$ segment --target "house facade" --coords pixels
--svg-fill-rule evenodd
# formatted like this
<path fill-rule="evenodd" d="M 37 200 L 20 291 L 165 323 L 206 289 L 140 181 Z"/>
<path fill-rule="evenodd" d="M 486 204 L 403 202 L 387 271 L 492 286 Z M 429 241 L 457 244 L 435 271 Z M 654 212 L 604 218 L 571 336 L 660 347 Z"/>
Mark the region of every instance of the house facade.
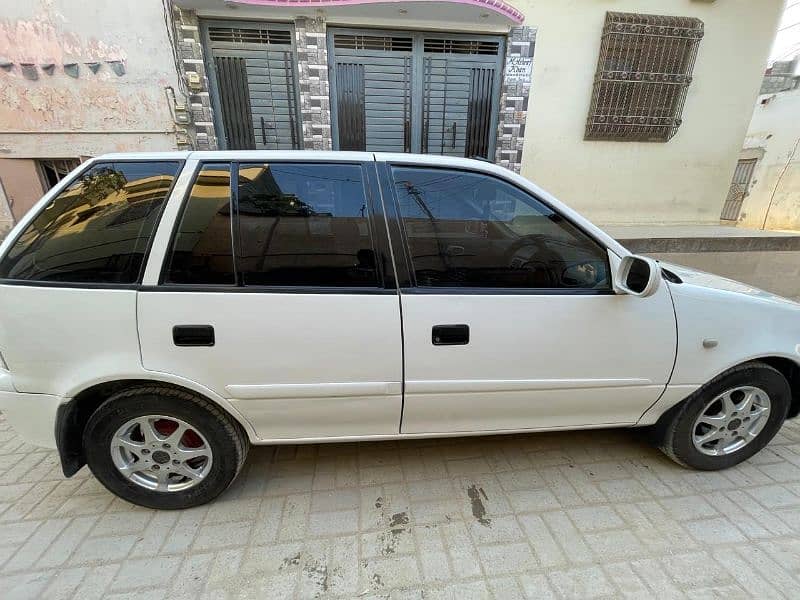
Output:
<path fill-rule="evenodd" d="M 592 2 L 545 0 L 186 0 L 146 2 L 98 0 L 89 4 L 54 0 L 0 6 L 0 181 L 12 218 L 19 218 L 48 186 L 84 157 L 110 151 L 184 148 L 330 149 L 429 153 L 486 158 L 531 178 L 591 218 L 602 223 L 717 223 L 782 7 L 782 0 L 601 0 Z"/>

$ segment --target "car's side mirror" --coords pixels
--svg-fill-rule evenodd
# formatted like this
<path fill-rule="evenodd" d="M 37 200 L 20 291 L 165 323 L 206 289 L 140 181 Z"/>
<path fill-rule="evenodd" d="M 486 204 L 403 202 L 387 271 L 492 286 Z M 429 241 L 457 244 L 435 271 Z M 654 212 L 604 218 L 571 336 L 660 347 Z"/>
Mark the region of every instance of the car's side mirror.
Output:
<path fill-rule="evenodd" d="M 621 259 L 616 275 L 614 284 L 616 292 L 643 297 L 650 296 L 657 290 L 661 279 L 660 267 L 656 261 L 650 258 L 634 255 L 629 255 Z"/>

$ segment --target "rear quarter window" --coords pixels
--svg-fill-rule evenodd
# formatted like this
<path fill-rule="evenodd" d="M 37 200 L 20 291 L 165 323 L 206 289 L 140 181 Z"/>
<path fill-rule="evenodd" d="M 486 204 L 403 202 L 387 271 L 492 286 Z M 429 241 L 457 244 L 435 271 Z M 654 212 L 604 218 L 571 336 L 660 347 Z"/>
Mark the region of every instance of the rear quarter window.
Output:
<path fill-rule="evenodd" d="M 139 280 L 144 258 L 167 198 L 180 167 L 180 161 L 103 162 L 93 165 L 50 202 L 34 219 L 16 240 L 0 263 L 0 279 L 71 283 L 133 284 Z"/>

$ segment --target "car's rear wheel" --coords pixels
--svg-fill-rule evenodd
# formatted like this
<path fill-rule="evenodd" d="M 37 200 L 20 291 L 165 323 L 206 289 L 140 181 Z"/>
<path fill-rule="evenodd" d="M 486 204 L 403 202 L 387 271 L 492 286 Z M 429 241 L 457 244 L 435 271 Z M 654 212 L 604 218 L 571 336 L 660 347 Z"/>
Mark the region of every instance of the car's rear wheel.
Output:
<path fill-rule="evenodd" d="M 676 462 L 698 469 L 713 470 L 731 467 L 753 456 L 771 441 L 785 420 L 791 402 L 791 392 L 787 379 L 778 371 L 765 363 L 753 362 L 730 369 L 698 390 L 667 416 L 659 428 L 661 449 Z"/>
<path fill-rule="evenodd" d="M 113 395 L 93 413 L 84 431 L 83 441 L 88 465 L 99 481 L 113 493 L 130 502 L 151 508 L 168 509 L 188 508 L 208 502 L 224 491 L 233 481 L 242 467 L 248 448 L 248 441 L 241 427 L 226 413 L 213 403 L 183 390 L 159 386 L 131 388 Z"/>

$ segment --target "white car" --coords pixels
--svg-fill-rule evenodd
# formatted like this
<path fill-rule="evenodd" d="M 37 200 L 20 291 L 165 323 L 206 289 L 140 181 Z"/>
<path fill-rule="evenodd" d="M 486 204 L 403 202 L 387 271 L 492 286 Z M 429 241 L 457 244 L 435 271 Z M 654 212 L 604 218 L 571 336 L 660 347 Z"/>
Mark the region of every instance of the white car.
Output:
<path fill-rule="evenodd" d="M 659 446 L 676 461 L 701 470 L 730 467 L 757 453 L 800 408 L 800 305 L 741 284 L 633 255 L 598 228 L 525 179 L 493 164 L 473 160 L 402 154 L 283 152 L 179 152 L 107 155 L 88 161 L 49 192 L 0 245 L 0 407 L 9 423 L 30 443 L 58 448 L 66 477 L 86 464 L 110 491 L 133 503 L 160 508 L 192 507 L 216 497 L 235 479 L 250 445 L 392 439 L 607 427 L 649 427 Z"/>

